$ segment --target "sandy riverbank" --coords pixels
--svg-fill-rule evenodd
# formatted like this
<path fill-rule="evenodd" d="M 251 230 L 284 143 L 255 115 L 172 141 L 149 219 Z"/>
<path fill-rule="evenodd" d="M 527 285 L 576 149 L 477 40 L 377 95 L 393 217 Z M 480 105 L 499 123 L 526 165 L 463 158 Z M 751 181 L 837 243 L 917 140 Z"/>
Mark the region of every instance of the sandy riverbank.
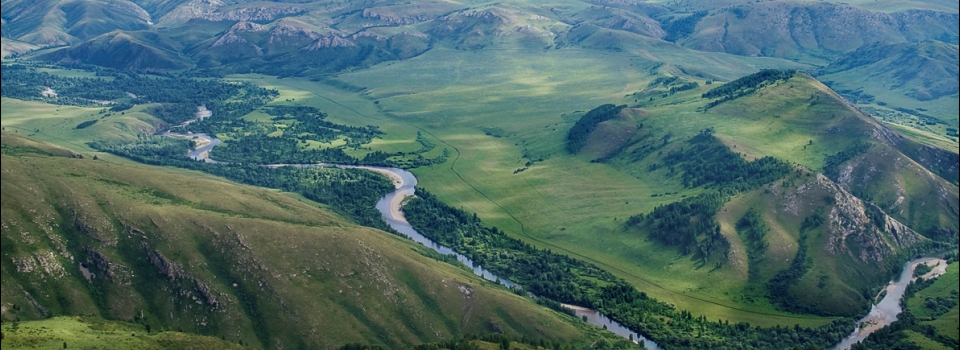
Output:
<path fill-rule="evenodd" d="M 391 218 L 406 224 L 410 224 L 406 220 L 402 211 L 400 210 L 403 200 L 413 194 L 408 194 L 406 195 L 398 195 L 391 199 L 390 206 L 390 214 Z M 404 184 L 402 177 L 398 174 L 392 171 L 385 169 L 362 166 L 358 166 L 357 168 L 376 172 L 384 175 L 388 177 L 397 189 L 401 188 Z"/>
<path fill-rule="evenodd" d="M 358 166 L 355 168 L 363 169 L 376 172 L 384 175 L 388 177 L 396 188 L 399 189 L 403 184 L 403 180 L 400 175 L 388 170 L 384 169 L 377 168 L 364 166 Z"/>

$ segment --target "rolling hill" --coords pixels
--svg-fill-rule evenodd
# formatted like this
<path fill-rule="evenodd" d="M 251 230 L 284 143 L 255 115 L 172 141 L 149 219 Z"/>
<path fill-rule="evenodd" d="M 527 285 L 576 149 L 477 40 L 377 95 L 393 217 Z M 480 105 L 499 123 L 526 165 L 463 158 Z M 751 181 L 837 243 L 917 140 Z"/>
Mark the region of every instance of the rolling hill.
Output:
<path fill-rule="evenodd" d="M 890 90 L 900 90 L 903 94 L 921 101 L 933 100 L 944 96 L 957 94 L 958 88 L 952 82 L 958 79 L 958 65 L 960 61 L 957 52 L 957 46 L 937 41 L 926 41 L 913 44 L 866 45 L 823 68 L 818 75 L 829 75 L 843 72 L 847 75 L 864 75 L 869 85 L 887 85 Z"/>
<path fill-rule="evenodd" d="M 30 1 L 9 0 L 3 2 L 4 36 L 39 46 L 55 46 L 72 45 L 115 30 L 144 30 L 150 28 L 151 19 L 148 13 L 133 2 L 125 0 L 107 0 L 87 1 L 65 0 L 36 2 Z"/>
<path fill-rule="evenodd" d="M 955 248 L 960 240 L 960 157 L 957 150 L 960 21 L 955 3 L 941 0 L 761 1 L 558 0 L 547 3 L 522 2 L 369 1 L 63 0 L 38 3 L 3 1 L 3 53 L 21 53 L 9 67 L 33 65 L 38 72 L 75 77 L 138 77 L 214 80 L 224 78 L 228 87 L 252 83 L 275 91 L 254 102 L 244 91 L 211 98 L 216 128 L 196 123 L 225 141 L 220 150 L 242 162 L 247 151 L 277 157 L 331 149 L 358 161 L 371 154 L 402 159 L 438 203 L 457 209 L 477 227 L 591 265 L 658 302 L 669 304 L 689 323 L 662 320 L 664 338 L 681 342 L 689 324 L 727 322 L 736 327 L 820 327 L 865 313 L 880 288 L 910 255 Z M 172 106 L 118 89 L 104 95 L 126 110 L 115 114 L 100 98 L 84 97 L 85 107 L 48 105 L 4 98 L 4 255 L 4 300 L 16 300 L 19 310 L 5 309 L 7 319 L 91 313 L 100 318 L 218 337 L 264 347 L 332 347 L 356 341 L 398 347 L 487 332 L 558 339 L 591 338 L 577 323 L 482 282 L 408 242 L 352 222 L 301 198 L 237 184 L 189 171 L 140 165 L 101 153 L 92 161 L 90 141 L 137 141 L 192 117 L 199 100 Z M 25 98 L 71 102 L 45 85 L 32 81 Z M 326 128 L 351 126 L 379 131 L 365 136 L 319 137 Z M 271 113 L 277 107 L 317 109 L 296 122 Z M 270 145 L 312 120 L 319 129 Z M 72 151 L 18 137 L 10 132 L 67 147 Z M 596 291 L 589 277 L 574 290 Z M 530 273 L 530 280 L 556 280 Z"/>
<path fill-rule="evenodd" d="M 832 61 L 834 57 L 853 51 L 864 45 L 877 42 L 888 43 L 911 42 L 934 39 L 952 43 L 957 43 L 957 14 L 916 10 L 889 14 L 870 11 L 843 5 L 827 3 L 794 3 L 772 2 L 749 5 L 733 6 L 703 13 L 695 13 L 685 18 L 679 18 L 673 21 L 685 21 L 670 33 L 677 43 L 699 50 L 726 52 L 740 55 L 778 57 L 803 60 L 807 59 Z M 752 28 L 768 28 L 758 32 Z"/>
<path fill-rule="evenodd" d="M 51 61 L 65 63 L 83 63 L 123 70 L 145 71 L 154 70 L 178 70 L 190 68 L 194 64 L 180 56 L 179 44 L 152 32 L 134 32 L 114 31 L 96 37 L 81 44 L 42 54 L 40 58 Z"/>
<path fill-rule="evenodd" d="M 13 55 L 17 55 L 25 53 L 39 48 L 39 46 L 18 41 L 10 39 L 9 40 L 5 36 L 2 40 L 2 54 L 0 54 L 3 58 Z"/>
<path fill-rule="evenodd" d="M 691 274 L 706 281 L 716 275 L 742 281 L 744 299 L 769 297 L 780 308 L 791 311 L 835 315 L 854 315 L 866 309 L 870 286 L 882 284 L 899 266 L 899 257 L 932 241 L 957 242 L 958 217 L 957 154 L 915 143 L 868 116 L 807 74 L 797 73 L 788 78 L 731 93 L 733 100 L 717 103 L 697 125 L 716 127 L 716 139 L 739 157 L 754 160 L 769 156 L 790 161 L 796 169 L 794 174 L 755 189 L 749 189 L 716 209 L 706 209 L 697 220 L 708 220 L 715 215 L 719 232 L 727 242 L 704 245 L 709 236 L 698 235 L 693 243 L 663 236 L 659 217 L 627 226 L 642 236 L 676 245 L 679 253 L 701 259 L 705 265 L 717 265 L 711 270 Z M 678 107 L 669 104 L 669 109 L 652 107 L 633 112 L 626 110 L 617 118 L 601 122 L 590 134 L 581 154 L 597 158 L 625 171 L 652 179 L 659 175 L 684 181 L 686 187 L 724 188 L 723 180 L 710 180 L 691 186 L 687 179 L 698 179 L 697 166 L 670 158 L 697 144 L 692 140 L 666 141 L 668 131 L 679 137 L 677 128 L 656 132 L 657 110 L 674 111 Z M 730 167 L 733 161 L 714 158 L 706 151 L 682 157 L 695 158 L 704 167 Z M 742 220 L 749 211 L 755 212 L 759 235 L 749 236 Z M 689 249 L 689 244 L 700 244 L 704 252 Z M 695 108 L 697 99 L 688 101 L 687 108 Z M 721 253 L 705 252 L 719 248 Z M 793 266 L 796 259 L 804 262 Z"/>
<path fill-rule="evenodd" d="M 497 333 L 573 340 L 584 335 L 572 321 L 502 289 L 491 287 L 468 271 L 437 261 L 429 250 L 389 234 L 356 225 L 300 199 L 273 191 L 238 185 L 196 173 L 83 157 L 68 150 L 3 132 L 3 319 L 40 319 L 56 315 L 85 315 L 137 323 L 149 330 L 177 330 L 208 335 L 256 347 L 292 346 L 335 347 L 352 342 L 375 343 L 393 347 L 441 340 L 465 334 Z"/>

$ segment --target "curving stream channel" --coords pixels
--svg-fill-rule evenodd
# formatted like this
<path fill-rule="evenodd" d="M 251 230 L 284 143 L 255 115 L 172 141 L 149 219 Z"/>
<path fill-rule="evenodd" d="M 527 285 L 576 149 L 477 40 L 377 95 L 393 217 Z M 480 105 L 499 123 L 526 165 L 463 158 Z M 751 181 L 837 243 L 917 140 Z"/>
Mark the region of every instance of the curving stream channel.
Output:
<path fill-rule="evenodd" d="M 887 293 L 880 302 L 872 306 L 871 310 L 868 314 L 858 321 L 854 332 L 830 349 L 839 350 L 851 349 L 852 345 L 865 339 L 873 332 L 896 321 L 902 310 L 900 301 L 904 294 L 908 285 L 915 279 L 913 275 L 918 264 L 938 261 L 941 267 L 945 266 L 945 260 L 929 257 L 925 257 L 907 261 L 900 275 L 889 283 L 885 289 Z M 931 272 L 927 275 L 938 276 L 945 272 L 945 267 Z"/>
<path fill-rule="evenodd" d="M 476 275 L 511 288 L 520 286 L 512 281 L 500 277 L 476 264 L 472 260 L 448 247 L 437 243 L 419 233 L 408 223 L 400 209 L 403 199 L 410 196 L 414 196 L 417 179 L 411 172 L 399 168 L 343 165 L 324 163 L 316 164 L 273 164 L 268 167 L 292 166 L 305 167 L 332 167 L 365 169 L 387 175 L 393 182 L 397 190 L 387 194 L 377 202 L 376 207 L 386 222 L 395 230 L 411 239 L 445 255 L 454 255 L 457 260 L 470 267 Z M 887 294 L 879 303 L 873 306 L 869 314 L 859 320 L 853 333 L 830 349 L 846 350 L 856 343 L 863 340 L 870 334 L 896 320 L 901 311 L 900 301 L 908 285 L 913 279 L 913 273 L 918 264 L 934 261 L 939 259 L 927 257 L 908 261 L 904 266 L 902 273 L 887 286 Z M 662 349 L 658 344 L 629 329 L 597 311 L 579 306 L 563 304 L 564 307 L 574 310 L 578 317 L 586 317 L 587 322 L 639 343 L 648 349 L 655 350 Z M 203 134 L 182 134 L 166 132 L 164 136 L 195 138 L 200 140 L 201 146 L 187 153 L 190 158 L 211 163 L 220 163 L 209 158 L 209 151 L 221 143 L 220 139 Z"/>
<path fill-rule="evenodd" d="M 303 167 L 332 167 L 365 169 L 386 175 L 394 183 L 396 190 L 387 194 L 378 200 L 376 208 L 381 214 L 384 220 L 395 230 L 407 237 L 444 255 L 454 255 L 458 261 L 471 268 L 475 274 L 489 280 L 503 285 L 509 288 L 522 287 L 512 281 L 500 277 L 477 264 L 467 257 L 422 235 L 411 226 L 404 217 L 400 209 L 403 199 L 414 195 L 417 178 L 410 172 L 399 168 L 385 167 L 344 165 L 325 163 L 315 164 L 273 164 L 265 166 L 272 167 L 290 166 Z M 597 311 L 579 306 L 563 304 L 564 307 L 574 310 L 577 317 L 586 317 L 587 322 L 596 326 L 604 328 L 616 334 L 640 344 L 651 350 L 662 350 L 656 343 L 631 330 Z M 183 137 L 191 139 L 198 139 L 201 146 L 187 153 L 191 159 L 212 163 L 221 163 L 209 158 L 209 151 L 221 143 L 221 139 L 200 133 L 191 133 L 187 134 L 173 133 L 168 131 L 162 135 L 172 137 Z"/>

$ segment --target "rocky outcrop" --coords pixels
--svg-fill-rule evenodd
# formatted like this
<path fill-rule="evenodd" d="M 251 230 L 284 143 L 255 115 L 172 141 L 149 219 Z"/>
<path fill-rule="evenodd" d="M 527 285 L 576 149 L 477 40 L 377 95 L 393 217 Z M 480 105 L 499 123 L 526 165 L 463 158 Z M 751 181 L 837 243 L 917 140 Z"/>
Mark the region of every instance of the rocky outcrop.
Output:
<path fill-rule="evenodd" d="M 849 255 L 866 264 L 877 264 L 897 255 L 902 250 L 921 242 L 925 239 L 910 228 L 883 212 L 881 208 L 861 200 L 822 174 L 818 174 L 815 180 L 799 186 L 794 193 L 785 198 L 783 210 L 798 215 L 799 202 L 818 200 L 827 200 L 832 203 L 826 215 L 824 224 L 829 238 L 824 248 L 828 252 L 835 255 Z"/>
<path fill-rule="evenodd" d="M 350 47 L 357 46 L 356 43 L 348 39 L 337 36 L 321 36 L 321 37 L 309 45 L 306 46 L 301 49 L 303 51 L 313 51 L 325 48 L 346 47 Z"/>
<path fill-rule="evenodd" d="M 377 8 L 368 8 L 363 10 L 362 15 L 363 18 L 369 18 L 374 19 L 393 25 L 410 25 L 434 19 L 438 16 L 434 16 L 423 14 L 399 15 L 395 13 L 390 13 Z"/>
<path fill-rule="evenodd" d="M 172 283 L 179 284 L 181 289 L 180 294 L 184 296 L 204 303 L 214 309 L 222 309 L 223 306 L 217 297 L 220 293 L 213 290 L 207 285 L 200 280 L 186 273 L 180 264 L 169 260 L 159 251 L 150 249 L 146 243 L 142 241 L 141 246 L 148 251 L 147 256 L 151 264 Z M 195 292 L 199 294 L 202 300 L 198 300 L 197 295 L 191 295 Z"/>
<path fill-rule="evenodd" d="M 115 275 L 116 265 L 112 264 L 104 254 L 97 250 L 89 247 L 85 247 L 84 251 L 87 255 L 86 264 L 81 264 L 83 269 L 87 269 L 87 273 L 90 273 L 89 278 L 86 273 L 84 275 L 90 279 L 99 277 L 111 282 L 114 281 Z"/>
<path fill-rule="evenodd" d="M 601 6 L 594 6 L 581 12 L 576 17 L 578 20 L 604 28 L 629 32 L 655 38 L 661 38 L 665 37 L 667 33 L 661 26 L 660 22 L 654 19 L 634 13 L 611 7 Z"/>
<path fill-rule="evenodd" d="M 283 17 L 304 13 L 307 9 L 300 6 L 256 6 L 246 7 L 230 11 L 222 12 L 217 11 L 224 6 L 224 3 L 218 0 L 193 0 L 176 8 L 161 19 L 161 23 L 183 23 L 195 19 L 200 19 L 212 21 L 271 21 Z"/>
<path fill-rule="evenodd" d="M 215 47 L 232 44 L 237 44 L 246 43 L 247 41 L 232 31 L 229 31 L 223 35 L 216 41 L 211 46 Z"/>
<path fill-rule="evenodd" d="M 285 37 L 303 38 L 307 38 L 311 40 L 315 40 L 321 37 L 322 35 L 312 30 L 285 24 L 280 24 L 271 29 L 268 34 L 268 42 L 273 43 L 281 40 Z"/>
<path fill-rule="evenodd" d="M 265 30 L 265 26 L 253 22 L 247 21 L 240 21 L 230 27 L 229 31 L 234 32 L 259 32 Z"/>

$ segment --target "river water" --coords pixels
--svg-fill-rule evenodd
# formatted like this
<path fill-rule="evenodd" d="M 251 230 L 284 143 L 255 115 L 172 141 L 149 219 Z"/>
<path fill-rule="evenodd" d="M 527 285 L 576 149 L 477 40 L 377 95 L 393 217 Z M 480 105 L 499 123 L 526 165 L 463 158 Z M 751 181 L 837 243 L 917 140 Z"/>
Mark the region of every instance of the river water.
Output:
<path fill-rule="evenodd" d="M 397 185 L 397 190 L 386 195 L 379 200 L 376 207 L 381 213 L 385 221 L 394 229 L 417 242 L 429 247 L 442 254 L 449 255 L 455 255 L 459 261 L 472 268 L 474 273 L 488 280 L 497 282 L 510 288 L 519 287 L 516 283 L 504 278 L 499 277 L 491 272 L 476 264 L 469 258 L 456 252 L 450 248 L 437 243 L 417 232 L 403 217 L 401 211 L 397 210 L 403 198 L 414 195 L 417 182 L 416 177 L 408 171 L 396 168 L 370 167 L 357 167 L 384 171 L 388 171 L 400 176 L 402 182 Z M 656 343 L 629 329 L 597 311 L 582 307 L 564 304 L 564 306 L 575 311 L 577 317 L 587 316 L 587 322 L 644 345 L 647 349 L 656 350 L 661 349 Z"/>
<path fill-rule="evenodd" d="M 899 276 L 890 282 L 886 288 L 887 293 L 880 302 L 872 306 L 871 311 L 864 317 L 857 322 L 857 326 L 853 333 L 832 348 L 835 350 L 843 350 L 850 349 L 852 345 L 867 338 L 868 335 L 881 328 L 897 320 L 898 316 L 902 311 L 900 302 L 909 284 L 913 279 L 913 274 L 918 264 L 934 261 L 940 261 L 941 259 L 927 257 L 908 261 L 904 266 L 903 270 Z"/>
<path fill-rule="evenodd" d="M 455 256 L 458 261 L 471 268 L 473 273 L 486 279 L 503 285 L 509 288 L 523 288 L 514 282 L 500 277 L 476 264 L 472 260 L 448 247 L 435 242 L 416 231 L 406 220 L 400 210 L 400 206 L 404 198 L 415 195 L 416 177 L 409 171 L 397 168 L 385 167 L 341 165 L 324 163 L 316 164 L 274 164 L 266 166 L 273 167 L 287 166 L 308 167 L 332 167 L 365 169 L 390 175 L 394 182 L 396 190 L 387 194 L 377 201 L 376 208 L 381 214 L 384 220 L 395 230 L 407 237 L 442 254 Z M 563 306 L 575 311 L 577 317 L 587 316 L 587 322 L 644 345 L 645 348 L 652 350 L 662 350 L 656 343 L 629 329 L 597 311 L 579 306 L 563 304 Z M 200 133 L 182 134 L 178 133 L 166 132 L 164 136 L 194 138 L 203 140 L 208 143 L 187 153 L 191 159 L 212 163 L 221 163 L 209 158 L 209 151 L 221 143 L 221 139 Z"/>
<path fill-rule="evenodd" d="M 509 288 L 521 287 L 512 281 L 500 277 L 476 264 L 469 258 L 420 234 L 404 219 L 400 206 L 404 198 L 415 195 L 416 177 L 409 171 L 397 168 L 362 166 L 350 166 L 331 164 L 277 164 L 270 167 L 285 166 L 305 166 L 359 168 L 385 173 L 393 174 L 396 190 L 384 196 L 377 202 L 376 207 L 386 222 L 395 230 L 411 239 L 445 255 L 453 255 L 462 263 L 471 268 L 476 275 L 501 284 Z M 915 268 L 918 264 L 938 260 L 934 258 L 920 258 L 906 262 L 901 274 L 887 286 L 887 293 L 881 301 L 872 307 L 871 312 L 858 321 L 854 332 L 831 349 L 846 350 L 856 343 L 863 340 L 874 331 L 895 321 L 902 310 L 900 302 L 908 284 L 912 281 Z M 575 311 L 578 317 L 586 316 L 589 323 L 606 329 L 614 333 L 642 344 L 648 349 L 655 350 L 661 349 L 656 343 L 612 320 L 605 315 L 594 310 L 573 305 L 563 305 Z M 173 136 L 203 139 L 209 143 L 189 152 L 188 156 L 193 159 L 213 163 L 219 163 L 209 158 L 208 152 L 221 143 L 220 139 L 203 134 L 179 134 L 167 132 L 166 136 Z"/>

